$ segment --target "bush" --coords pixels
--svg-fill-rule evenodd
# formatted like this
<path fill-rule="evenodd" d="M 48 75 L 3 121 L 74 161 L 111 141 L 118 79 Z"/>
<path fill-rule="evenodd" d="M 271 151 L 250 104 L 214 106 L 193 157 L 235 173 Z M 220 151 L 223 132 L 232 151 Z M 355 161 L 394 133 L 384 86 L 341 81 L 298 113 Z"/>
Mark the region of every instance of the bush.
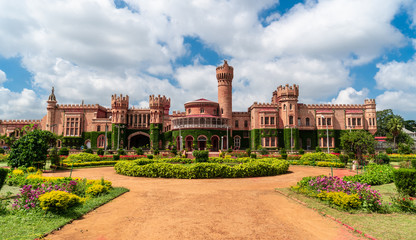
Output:
<path fill-rule="evenodd" d="M 170 151 L 175 157 L 177 154 L 177 150 L 175 146 L 174 145 Z"/>
<path fill-rule="evenodd" d="M 416 169 L 416 159 L 412 159 L 411 161 L 411 165 L 413 169 Z"/>
<path fill-rule="evenodd" d="M 97 155 L 89 153 L 81 153 L 79 154 L 73 154 L 69 156 L 66 160 L 69 162 L 86 162 L 99 161 L 102 159 Z"/>
<path fill-rule="evenodd" d="M 231 166 L 226 164 L 214 163 L 198 163 L 187 166 L 178 164 L 174 164 L 157 162 L 143 165 L 139 165 L 138 161 L 120 161 L 114 167 L 117 173 L 129 176 L 144 177 L 182 178 L 184 179 L 197 178 L 235 178 L 248 177 L 271 176 L 286 173 L 289 167 L 288 162 L 282 160 L 270 159 L 264 160 L 255 160 Z"/>
<path fill-rule="evenodd" d="M 380 164 L 389 164 L 390 162 L 390 158 L 387 154 L 381 153 L 379 153 L 379 154 L 375 156 L 375 163 Z"/>
<path fill-rule="evenodd" d="M 126 154 L 125 150 L 121 148 L 122 149 L 118 149 L 117 151 L 118 155 L 126 155 Z"/>
<path fill-rule="evenodd" d="M 4 184 L 9 171 L 7 170 L 9 169 L 1 168 L 0 169 L 0 190 L 1 190 Z"/>
<path fill-rule="evenodd" d="M 316 153 L 322 152 L 321 148 L 318 146 L 317 146 L 315 150 Z"/>
<path fill-rule="evenodd" d="M 148 160 L 149 159 L 153 159 L 154 156 L 152 154 L 148 154 L 150 155 L 147 155 Z"/>
<path fill-rule="evenodd" d="M 196 162 L 207 162 L 209 158 L 209 151 L 207 150 L 194 150 L 193 153 L 192 153 L 195 158 Z"/>
<path fill-rule="evenodd" d="M 287 159 L 287 153 L 285 148 L 281 148 L 283 149 L 280 149 L 279 153 L 280 153 L 282 159 Z"/>
<path fill-rule="evenodd" d="M 393 182 L 393 167 L 389 165 L 381 165 L 371 164 L 366 168 L 366 172 L 362 174 L 358 175 L 350 176 L 345 176 L 342 180 L 348 181 L 364 183 L 371 185 L 380 185 L 389 183 Z"/>
<path fill-rule="evenodd" d="M 341 154 L 337 157 L 339 157 L 340 161 L 346 165 L 348 164 L 348 159 L 349 161 L 348 155 L 342 154 Z"/>
<path fill-rule="evenodd" d="M 392 154 L 393 152 L 392 148 L 387 148 L 386 150 L 386 154 Z"/>
<path fill-rule="evenodd" d="M 63 156 L 68 156 L 69 154 L 69 149 L 66 147 L 62 147 L 60 150 L 59 148 L 58 155 Z"/>
<path fill-rule="evenodd" d="M 116 161 L 120 159 L 120 155 L 116 154 L 113 155 L 113 160 Z"/>
<path fill-rule="evenodd" d="M 0 154 L 4 154 L 5 152 L 5 151 L 1 146 L 0 148 Z"/>
<path fill-rule="evenodd" d="M 251 149 L 250 148 L 246 148 L 246 150 L 245 150 L 248 157 L 252 156 L 251 155 Z"/>
<path fill-rule="evenodd" d="M 340 162 L 316 162 L 316 166 L 323 167 L 328 167 L 343 168 L 345 167 L 345 164 Z"/>
<path fill-rule="evenodd" d="M 108 189 L 107 187 L 100 184 L 95 184 L 91 186 L 85 192 L 87 196 L 97 197 L 97 196 L 101 195 L 106 194 L 108 193 Z"/>
<path fill-rule="evenodd" d="M 30 167 L 26 169 L 27 174 L 28 173 L 32 173 L 37 172 L 37 169 L 34 167 Z"/>
<path fill-rule="evenodd" d="M 260 148 L 259 151 L 260 155 L 268 155 L 269 153 L 269 151 L 265 148 Z"/>
<path fill-rule="evenodd" d="M 300 148 L 299 150 L 299 154 L 302 155 L 305 153 L 303 148 Z"/>
<path fill-rule="evenodd" d="M 91 148 L 87 148 L 83 150 L 84 153 L 88 153 L 93 154 L 93 150 Z"/>
<path fill-rule="evenodd" d="M 398 152 L 401 154 L 411 154 L 412 152 L 411 146 L 407 144 L 401 143 L 399 143 L 398 146 Z"/>
<path fill-rule="evenodd" d="M 402 194 L 412 196 L 416 196 L 416 169 L 395 169 L 394 168 L 393 173 L 394 182 L 398 192 Z"/>
<path fill-rule="evenodd" d="M 142 147 L 137 147 L 139 148 L 134 148 L 135 151 L 137 155 L 144 155 L 144 153 Z"/>
<path fill-rule="evenodd" d="M 60 163 L 60 158 L 59 156 L 56 148 L 51 148 L 53 149 L 50 149 L 49 153 L 49 157 L 51 164 L 51 165 L 58 166 Z"/>
<path fill-rule="evenodd" d="M 256 153 L 251 153 L 250 156 L 250 158 L 256 159 L 257 157 Z"/>
<path fill-rule="evenodd" d="M 78 196 L 74 194 L 63 191 L 53 191 L 45 193 L 39 196 L 39 200 L 40 206 L 43 210 L 48 211 L 56 211 L 54 212 L 64 211 L 69 208 L 73 206 L 75 206 L 79 204 L 82 204 L 83 200 Z"/>
<path fill-rule="evenodd" d="M 48 151 L 50 144 L 55 142 L 55 137 L 51 132 L 34 129 L 21 137 L 12 144 L 10 154 L 8 158 L 8 164 L 14 168 L 22 166 L 26 167 L 35 166 L 39 169 L 43 168 L 46 163 Z"/>
<path fill-rule="evenodd" d="M 152 150 L 153 154 L 154 155 L 158 155 L 159 153 L 159 149 L 157 148 L 155 148 Z"/>
<path fill-rule="evenodd" d="M 339 148 L 335 148 L 334 151 L 334 153 L 340 153 L 340 149 Z"/>
<path fill-rule="evenodd" d="M 306 161 L 312 162 L 325 161 L 331 162 L 333 161 L 337 161 L 338 159 L 338 157 L 337 156 L 333 154 L 329 154 L 321 152 L 316 152 L 318 153 L 307 153 L 303 155 L 302 156 L 300 159 L 301 162 Z"/>
<path fill-rule="evenodd" d="M 117 163 L 119 161 L 117 160 L 109 160 L 107 161 L 90 162 L 72 163 L 68 163 L 67 166 L 79 167 L 92 166 L 98 166 L 109 165 L 113 165 Z M 119 155 L 115 155 L 113 156 L 117 156 Z"/>
<path fill-rule="evenodd" d="M 97 150 L 97 155 L 103 156 L 104 154 L 104 150 L 100 148 Z"/>
<path fill-rule="evenodd" d="M 330 203 L 338 206 L 345 210 L 354 209 L 355 209 L 361 206 L 361 202 L 359 197 L 358 194 L 352 194 L 348 195 L 347 193 L 341 192 L 329 192 L 323 191 L 317 195 L 318 198 L 324 201 L 328 201 Z"/>

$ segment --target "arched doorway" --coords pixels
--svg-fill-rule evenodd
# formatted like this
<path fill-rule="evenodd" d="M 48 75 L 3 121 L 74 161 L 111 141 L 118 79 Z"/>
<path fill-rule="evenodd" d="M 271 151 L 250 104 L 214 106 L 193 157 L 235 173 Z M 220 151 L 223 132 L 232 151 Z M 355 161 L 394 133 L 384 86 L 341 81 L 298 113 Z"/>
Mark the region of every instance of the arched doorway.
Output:
<path fill-rule="evenodd" d="M 187 151 L 192 151 L 193 143 L 193 138 L 192 136 L 188 136 L 185 138 L 185 142 Z"/>
<path fill-rule="evenodd" d="M 201 150 L 205 150 L 206 146 L 206 144 L 207 138 L 204 136 L 199 136 L 197 140 L 198 142 L 198 149 Z"/>
<path fill-rule="evenodd" d="M 128 138 L 128 148 L 131 149 L 134 147 L 139 148 L 137 147 L 142 147 L 142 148 L 146 147 L 146 145 L 150 146 L 150 135 L 146 133 L 142 132 L 138 132 L 131 134 Z"/>
<path fill-rule="evenodd" d="M 212 146 L 212 150 L 216 152 L 219 150 L 219 137 L 215 135 L 216 136 L 212 136 L 211 139 Z"/>

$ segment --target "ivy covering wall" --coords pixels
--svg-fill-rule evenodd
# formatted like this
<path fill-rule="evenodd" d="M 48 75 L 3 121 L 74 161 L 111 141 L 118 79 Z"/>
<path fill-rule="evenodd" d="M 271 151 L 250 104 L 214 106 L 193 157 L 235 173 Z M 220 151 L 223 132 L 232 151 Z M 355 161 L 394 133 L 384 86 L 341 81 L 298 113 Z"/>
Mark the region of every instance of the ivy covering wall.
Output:
<path fill-rule="evenodd" d="M 163 143 L 163 137 L 164 139 L 161 129 L 162 131 L 163 127 L 162 124 L 150 124 L 150 129 L 149 133 L 150 137 L 151 148 L 155 148 L 159 149 L 159 140 L 162 140 Z"/>
<path fill-rule="evenodd" d="M 299 136 L 299 130 L 296 128 L 291 128 L 293 129 L 287 128 L 283 130 L 284 132 L 284 147 L 287 149 L 291 149 L 291 139 L 293 139 L 294 144 L 293 149 L 299 149 L 299 140 L 298 142 Z"/>

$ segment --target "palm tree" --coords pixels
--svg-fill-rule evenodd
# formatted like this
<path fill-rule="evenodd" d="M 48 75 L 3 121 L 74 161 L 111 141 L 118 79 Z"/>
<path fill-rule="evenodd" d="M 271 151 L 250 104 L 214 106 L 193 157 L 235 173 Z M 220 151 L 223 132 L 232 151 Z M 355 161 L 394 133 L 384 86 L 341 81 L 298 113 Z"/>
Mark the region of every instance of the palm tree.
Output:
<path fill-rule="evenodd" d="M 403 127 L 403 123 L 402 120 L 396 117 L 393 117 L 388 121 L 387 126 L 388 129 L 393 136 L 393 140 L 395 148 L 397 148 L 396 143 L 396 138 L 400 133 L 401 132 Z"/>

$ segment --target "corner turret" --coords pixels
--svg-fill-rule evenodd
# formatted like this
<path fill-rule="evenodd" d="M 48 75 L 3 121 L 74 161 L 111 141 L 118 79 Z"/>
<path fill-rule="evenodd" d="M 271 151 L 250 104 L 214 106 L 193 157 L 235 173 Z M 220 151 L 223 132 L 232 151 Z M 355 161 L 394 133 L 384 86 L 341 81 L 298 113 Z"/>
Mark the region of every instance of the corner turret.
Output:
<path fill-rule="evenodd" d="M 218 101 L 220 109 L 220 113 L 221 117 L 231 119 L 232 117 L 232 89 L 233 71 L 233 67 L 228 65 L 227 61 L 225 59 L 223 65 L 216 68 L 216 75 L 218 83 Z"/>

